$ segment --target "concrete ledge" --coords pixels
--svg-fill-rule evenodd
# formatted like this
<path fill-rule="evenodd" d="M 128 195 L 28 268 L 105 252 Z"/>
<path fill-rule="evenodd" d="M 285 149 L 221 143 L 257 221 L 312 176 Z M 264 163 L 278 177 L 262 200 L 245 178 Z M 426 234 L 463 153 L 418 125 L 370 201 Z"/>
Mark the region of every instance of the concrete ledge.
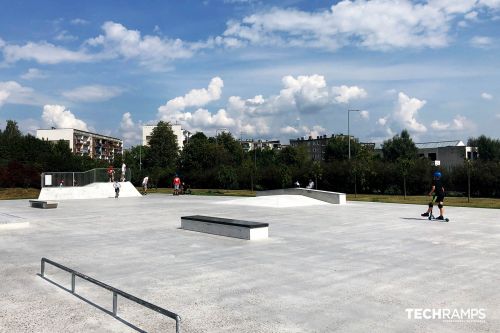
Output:
<path fill-rule="evenodd" d="M 181 217 L 181 228 L 187 230 L 212 234 L 229 237 L 249 240 L 268 239 L 268 224 L 266 223 L 238 220 L 222 218 L 196 215 L 194 216 L 187 216 Z"/>
<path fill-rule="evenodd" d="M 256 195 L 258 196 L 281 195 L 301 195 L 315 199 L 333 204 L 346 204 L 346 194 L 344 193 L 326 191 L 310 189 L 300 188 L 288 188 L 284 189 L 281 189 L 265 191 L 258 191 Z"/>
<path fill-rule="evenodd" d="M 53 201 L 37 200 L 29 200 L 30 206 L 34 208 L 50 209 L 57 208 L 58 206 L 58 202 Z"/>
<path fill-rule="evenodd" d="M 113 184 L 112 182 L 99 182 L 97 183 L 93 183 L 85 186 L 65 187 L 43 187 L 37 200 L 56 200 L 87 199 L 114 198 L 115 194 Z M 131 182 L 120 182 L 121 186 L 119 198 L 130 197 L 142 197 L 142 196 L 133 185 Z"/>

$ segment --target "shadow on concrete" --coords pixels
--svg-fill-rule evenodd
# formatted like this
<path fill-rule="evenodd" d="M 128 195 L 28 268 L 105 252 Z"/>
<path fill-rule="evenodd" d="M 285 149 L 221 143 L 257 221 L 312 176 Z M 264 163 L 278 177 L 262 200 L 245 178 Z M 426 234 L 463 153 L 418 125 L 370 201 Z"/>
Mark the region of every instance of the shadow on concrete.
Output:
<path fill-rule="evenodd" d="M 401 217 L 401 219 L 406 220 L 410 220 L 421 221 L 426 222 L 424 221 L 429 221 L 428 218 L 411 218 Z"/>
<path fill-rule="evenodd" d="M 117 315 L 115 316 L 112 311 L 110 311 L 91 301 L 80 295 L 75 292 L 75 293 L 71 292 L 71 290 L 65 287 L 54 281 L 42 276 L 38 272 L 37 276 L 58 287 L 68 292 L 81 300 L 94 307 L 104 312 L 134 330 L 141 333 L 149 333 L 146 331 L 141 329 L 122 318 Z"/>

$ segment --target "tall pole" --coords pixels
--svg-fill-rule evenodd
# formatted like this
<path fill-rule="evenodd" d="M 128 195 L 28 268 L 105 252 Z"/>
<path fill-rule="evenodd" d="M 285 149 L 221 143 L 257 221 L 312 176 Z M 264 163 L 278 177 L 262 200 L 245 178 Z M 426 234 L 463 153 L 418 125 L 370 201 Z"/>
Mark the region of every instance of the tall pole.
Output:
<path fill-rule="evenodd" d="M 351 155 L 350 132 L 350 112 L 359 112 L 362 110 L 354 109 L 348 109 L 348 157 L 349 161 L 351 159 Z"/>
<path fill-rule="evenodd" d="M 139 158 L 140 162 L 139 160 L 140 171 L 142 171 L 142 155 L 141 157 L 142 153 L 142 145 L 140 145 L 140 151 Z"/>

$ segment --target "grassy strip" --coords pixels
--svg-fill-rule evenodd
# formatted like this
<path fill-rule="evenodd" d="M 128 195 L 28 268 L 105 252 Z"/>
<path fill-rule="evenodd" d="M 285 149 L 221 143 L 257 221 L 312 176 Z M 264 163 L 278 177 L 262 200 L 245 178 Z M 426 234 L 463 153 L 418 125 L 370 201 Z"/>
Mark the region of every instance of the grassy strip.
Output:
<path fill-rule="evenodd" d="M 408 204 L 418 204 L 426 206 L 430 200 L 430 197 L 426 196 L 407 196 L 405 200 L 403 196 L 393 195 L 358 194 L 355 198 L 354 194 L 347 194 L 347 200 L 356 201 L 378 202 Z M 470 203 L 466 197 L 445 197 L 445 206 L 467 207 L 476 208 L 493 208 L 500 209 L 500 199 L 484 198 L 471 198 Z"/>
<path fill-rule="evenodd" d="M 245 190 L 234 190 L 212 189 L 191 189 L 192 195 L 215 196 L 234 196 L 253 197 L 256 195 L 255 191 Z M 157 189 L 152 189 L 148 190 L 148 193 L 154 193 L 173 194 L 173 188 L 159 188 Z M 137 190 L 142 193 L 142 188 L 137 187 Z"/>
<path fill-rule="evenodd" d="M 40 191 L 40 189 L 28 188 L 0 188 L 0 200 L 26 199 L 34 199 L 38 198 Z"/>

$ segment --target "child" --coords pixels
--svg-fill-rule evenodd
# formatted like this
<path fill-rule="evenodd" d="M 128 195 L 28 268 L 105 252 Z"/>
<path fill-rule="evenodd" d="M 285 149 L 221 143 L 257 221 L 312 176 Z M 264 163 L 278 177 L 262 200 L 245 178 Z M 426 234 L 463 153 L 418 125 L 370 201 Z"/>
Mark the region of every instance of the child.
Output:
<path fill-rule="evenodd" d="M 115 181 L 113 185 L 113 186 L 115 190 L 115 198 L 118 198 L 119 196 L 120 189 L 121 185 L 118 181 L 119 180 L 115 180 Z"/>
<path fill-rule="evenodd" d="M 143 194 L 146 195 L 147 193 L 148 183 L 149 177 L 147 176 L 145 177 L 144 178 L 142 182 L 143 190 Z"/>
<path fill-rule="evenodd" d="M 432 216 L 433 206 L 436 201 L 440 212 L 440 215 L 435 219 L 440 220 L 444 220 L 444 215 L 443 217 L 444 211 L 443 204 L 445 195 L 445 191 L 442 182 L 442 176 L 441 172 L 437 171 L 433 173 L 433 181 L 431 190 L 428 195 L 431 196 L 432 194 L 432 199 L 428 205 L 429 207 L 426 213 L 421 214 L 421 216 L 426 217 Z"/>

